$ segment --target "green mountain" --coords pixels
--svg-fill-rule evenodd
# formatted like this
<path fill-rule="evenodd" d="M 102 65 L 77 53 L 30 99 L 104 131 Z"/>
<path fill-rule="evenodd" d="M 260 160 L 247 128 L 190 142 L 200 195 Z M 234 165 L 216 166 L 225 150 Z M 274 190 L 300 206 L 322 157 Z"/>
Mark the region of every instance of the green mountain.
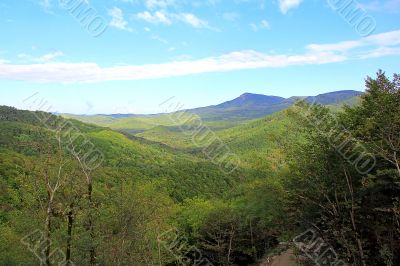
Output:
<path fill-rule="evenodd" d="M 194 114 L 199 116 L 205 125 L 215 130 L 228 128 L 248 122 L 250 120 L 260 118 L 265 116 L 285 109 L 291 106 L 299 99 L 304 99 L 309 102 L 315 101 L 316 103 L 335 106 L 347 101 L 352 98 L 360 96 L 362 92 L 348 90 L 328 93 L 310 97 L 294 97 L 286 98 L 256 94 L 246 93 L 232 100 L 217 105 L 192 109 L 177 111 L 180 113 Z M 119 130 L 133 134 L 139 134 L 147 131 L 156 128 L 154 131 L 140 135 L 143 137 L 154 135 L 156 131 L 161 131 L 166 127 L 170 127 L 179 126 L 171 119 L 170 114 L 140 115 L 130 114 L 94 115 L 92 116 L 63 114 L 64 117 L 77 119 L 84 122 Z"/>
<path fill-rule="evenodd" d="M 71 115 L 65 114 L 64 117 L 77 119 L 83 122 L 94 124 L 127 133 L 156 142 L 162 143 L 175 148 L 181 148 L 189 150 L 196 148 L 193 144 L 192 136 L 194 135 L 196 126 L 192 123 L 198 123 L 197 127 L 206 127 L 215 132 L 246 124 L 252 121 L 283 110 L 291 106 L 297 101 L 303 99 L 310 103 L 314 102 L 320 104 L 326 105 L 333 110 L 340 110 L 345 104 L 349 105 L 353 105 L 357 103 L 362 92 L 348 90 L 328 93 L 310 97 L 291 97 L 287 99 L 280 97 L 246 93 L 230 101 L 225 102 L 218 105 L 180 111 L 172 113 L 149 115 L 120 114 L 87 116 Z M 193 115 L 198 116 L 201 122 L 184 119 Z M 174 118 L 177 117 L 181 117 L 180 121 Z"/>
<path fill-rule="evenodd" d="M 344 102 L 354 97 L 360 96 L 363 94 L 362 93 L 358 91 L 348 90 L 342 90 L 344 91 L 339 91 L 322 94 L 316 96 L 308 97 L 307 96 L 306 101 L 312 103 L 314 102 L 323 105 L 339 105 Z"/>
<path fill-rule="evenodd" d="M 120 252 L 118 260 L 129 266 L 131 261 L 138 265 L 178 263 L 177 258 L 167 248 L 160 249 L 159 236 L 176 228 L 189 241 L 203 241 L 209 232 L 214 230 L 217 235 L 219 229 L 208 227 L 220 222 L 212 220 L 222 214 L 244 228 L 234 233 L 244 239 L 234 247 L 235 253 L 231 256 L 235 260 L 254 262 L 255 255 L 248 252 L 249 240 L 260 254 L 277 245 L 276 234 L 270 234 L 273 213 L 280 213 L 280 203 L 248 208 L 249 201 L 254 202 L 261 196 L 253 197 L 254 192 L 269 198 L 265 202 L 274 201 L 281 194 L 280 185 L 266 179 L 263 173 L 257 174 L 241 163 L 236 171 L 228 173 L 212 160 L 206 157 L 198 150 L 192 150 L 192 154 L 168 146 L 102 127 L 41 112 L 22 111 L 11 107 L 0 106 L 0 213 L 0 243 L 5 243 L 0 252 L 0 265 L 37 265 L 37 252 L 26 245 L 36 245 L 34 239 L 44 232 L 50 232 L 51 246 L 43 244 L 44 250 L 37 250 L 40 259 L 49 247 L 53 250 L 58 247 L 65 254 L 72 254 L 71 260 L 78 265 L 89 265 L 91 245 L 98 251 L 96 258 L 102 265 L 117 265 L 113 254 Z M 89 142 L 104 158 L 98 167 L 91 169 L 81 166 L 82 157 L 73 154 L 84 155 Z M 222 259 L 213 244 L 202 247 L 209 258 Z M 258 234 L 252 237 L 247 229 L 249 220 Z M 266 194 L 262 191 L 265 186 L 273 189 Z M 175 251 L 187 253 L 191 249 Z M 120 246 L 122 240 L 128 246 Z"/>
<path fill-rule="evenodd" d="M 207 119 L 207 111 L 220 109 L 220 113 L 236 109 L 247 110 L 248 106 L 270 107 L 288 101 L 278 97 L 248 94 L 220 105 L 185 112 L 148 116 L 151 120 L 140 120 L 142 128 L 154 127 L 136 135 L 43 112 L 23 111 L 0 105 L 0 265 L 222 265 L 259 265 L 260 259 L 266 262 L 289 249 L 306 258 L 304 247 L 311 237 L 321 242 L 320 252 L 335 251 L 335 256 L 322 257 L 330 265 L 400 265 L 399 200 L 400 187 L 399 148 L 400 111 L 399 76 L 395 75 L 392 82 L 381 72 L 377 72 L 377 79 L 367 78 L 367 91 L 361 98 L 357 92 L 346 91 L 301 98 L 306 100 L 262 118 L 254 118 L 251 113 L 243 111 L 250 119 L 215 130 L 207 125 L 229 124 L 216 120 L 203 121 L 192 116 L 197 111 Z M 96 116 L 103 123 L 119 123 L 128 119 L 143 119 L 143 116 L 128 115 Z M 183 123 L 166 123 L 170 121 L 187 121 Z M 235 167 L 227 171 L 227 164 Z M 315 101 L 320 105 L 308 104 Z"/>
<path fill-rule="evenodd" d="M 291 99 L 287 99 L 280 97 L 246 93 L 230 101 L 225 102 L 218 105 L 188 110 L 187 111 L 198 115 L 205 121 L 231 121 L 240 122 L 256 118 L 259 118 L 287 108 L 295 102 Z"/>
<path fill-rule="evenodd" d="M 74 120 L 67 120 L 76 128 L 83 137 L 91 141 L 101 152 L 105 158 L 102 166 L 112 171 L 123 168 L 127 175 L 135 179 L 147 180 L 162 178 L 166 178 L 170 188 L 170 192 L 174 199 L 179 201 L 187 197 L 193 197 L 199 194 L 204 195 L 210 193 L 210 197 L 214 194 L 216 187 L 222 186 L 219 192 L 223 191 L 234 179 L 226 175 L 215 165 L 211 162 L 171 148 L 167 146 L 130 135 Z M 37 142 L 37 145 L 45 145 L 50 138 L 49 145 L 54 145 L 56 125 L 59 120 L 64 121 L 56 116 L 50 116 L 50 126 L 41 124 L 37 117 L 43 116 L 41 112 L 36 113 L 18 110 L 10 107 L 0 106 L 0 148 L 3 156 L 9 153 L 17 153 L 28 158 L 33 158 L 40 155 L 40 151 L 35 151 L 33 147 L 24 147 L 23 142 Z M 194 184 L 198 185 L 199 190 L 194 189 Z M 201 184 L 204 180 L 206 184 Z"/>
<path fill-rule="evenodd" d="M 198 109 L 188 110 L 186 114 L 194 113 L 200 116 L 202 120 L 202 125 L 217 133 L 220 137 L 231 130 L 245 130 L 255 124 L 260 123 L 258 119 L 252 117 L 264 117 L 272 112 L 272 116 L 291 106 L 297 101 L 303 99 L 310 103 L 316 103 L 325 105 L 332 110 L 341 110 L 344 105 L 354 106 L 360 102 L 360 92 L 354 91 L 340 91 L 326 94 L 322 94 L 314 97 L 293 97 L 286 99 L 278 97 L 252 94 L 245 94 L 240 97 L 228 102 L 215 106 L 200 108 Z M 158 125 L 136 134 L 138 136 L 150 140 L 163 143 L 176 148 L 183 148 L 187 149 L 194 148 L 192 137 L 196 131 L 191 131 L 179 125 Z M 220 117 L 227 117 L 230 119 L 224 119 Z"/>

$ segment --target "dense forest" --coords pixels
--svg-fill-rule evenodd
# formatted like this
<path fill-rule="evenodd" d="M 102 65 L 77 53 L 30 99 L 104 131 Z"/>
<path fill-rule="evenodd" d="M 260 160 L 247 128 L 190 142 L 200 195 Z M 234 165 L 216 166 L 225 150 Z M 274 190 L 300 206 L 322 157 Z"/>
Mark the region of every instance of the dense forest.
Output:
<path fill-rule="evenodd" d="M 355 104 L 332 108 L 310 101 L 299 100 L 295 105 L 258 119 L 251 119 L 234 126 L 223 127 L 214 134 L 238 159 L 230 172 L 220 166 L 225 154 L 217 153 L 211 158 L 203 151 L 215 148 L 204 143 L 195 146 L 187 139 L 178 139 L 186 132 L 172 133 L 169 143 L 157 142 L 157 128 L 145 134 L 153 136 L 151 140 L 123 132 L 48 113 L 26 111 L 4 106 L 0 108 L 0 265 L 255 265 L 287 250 L 292 250 L 296 256 L 298 265 L 400 265 L 400 75 L 389 78 L 380 70 L 375 78 L 366 78 L 366 91 Z M 191 124 L 187 128 L 194 132 L 196 127 Z M 176 132 L 183 125 L 175 125 Z"/>

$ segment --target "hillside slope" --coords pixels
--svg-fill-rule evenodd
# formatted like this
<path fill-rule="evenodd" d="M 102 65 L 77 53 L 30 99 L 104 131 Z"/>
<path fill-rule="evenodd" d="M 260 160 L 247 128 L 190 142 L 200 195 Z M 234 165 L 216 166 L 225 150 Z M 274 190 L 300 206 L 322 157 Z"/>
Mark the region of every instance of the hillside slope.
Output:
<path fill-rule="evenodd" d="M 214 196 L 226 189 L 234 179 L 227 176 L 213 163 L 157 143 L 154 143 L 107 129 L 73 120 L 69 120 L 85 137 L 91 141 L 98 150 L 103 154 L 105 159 L 100 168 L 102 173 L 107 170 L 114 174 L 123 170 L 127 177 L 137 180 L 165 179 L 170 190 L 171 195 L 177 200 L 198 195 L 197 194 Z M 55 146 L 55 132 L 39 122 L 35 113 L 2 106 L 0 110 L 0 153 L 5 156 L 10 152 L 17 153 L 37 160 L 43 155 L 33 149 L 21 146 L 21 139 L 44 146 L 50 144 Z M 52 116 L 55 122 L 57 117 Z"/>
<path fill-rule="evenodd" d="M 195 155 L 188 154 L 165 145 L 74 120 L 65 120 L 53 115 L 37 112 L 21 111 L 10 107 L 0 106 L 0 229 L 0 243 L 5 243 L 0 250 L 0 265 L 37 265 L 37 257 L 20 242 L 33 232 L 49 232 L 54 249 L 59 246 L 64 252 L 66 245 L 72 247 L 72 261 L 84 265 L 89 265 L 88 247 L 94 244 L 99 253 L 97 259 L 101 265 L 118 265 L 117 261 L 123 261 L 122 265 L 176 265 L 176 256 L 172 256 L 169 250 L 160 249 L 159 235 L 176 227 L 183 238 L 195 242 L 209 258 L 221 260 L 226 259 L 216 250 L 221 240 L 228 244 L 225 239 L 219 239 L 219 228 L 223 229 L 228 224 L 232 224 L 240 242 L 235 240 L 233 260 L 254 262 L 255 255 L 247 252 L 251 248 L 261 254 L 275 246 L 277 237 L 272 228 L 281 217 L 281 204 L 278 199 L 282 197 L 281 185 L 261 172 L 248 175 L 250 169 L 240 169 L 227 175 L 209 159 L 205 159 L 199 151 L 194 151 Z M 82 137 L 80 144 L 87 144 L 88 139 L 104 157 L 104 161 L 90 173 L 92 183 L 88 183 L 88 179 L 71 153 L 69 141 L 78 135 Z M 75 133 L 69 133 L 68 128 L 60 127 L 65 121 L 75 128 Z M 60 128 L 64 134 L 60 146 L 56 139 Z M 248 222 L 258 233 L 253 236 L 248 230 Z M 45 124 L 41 124 L 37 117 L 48 117 Z M 57 187 L 58 179 L 62 182 L 57 191 L 53 186 Z M 210 232 L 214 232 L 213 240 L 209 242 Z M 261 199 L 264 204 L 255 205 Z M 184 250 L 177 254 L 188 252 Z"/>
<path fill-rule="evenodd" d="M 248 139 L 249 136 L 253 136 L 254 134 L 249 128 L 258 128 L 259 131 L 267 125 L 260 122 L 266 120 L 280 117 L 283 121 L 269 123 L 274 125 L 276 128 L 288 118 L 283 115 L 285 111 L 271 113 L 271 117 L 254 119 L 242 121 L 238 121 L 237 123 L 232 123 L 227 126 L 227 121 L 217 121 L 209 122 L 205 121 L 203 125 L 214 131 L 216 134 L 225 138 L 235 131 L 238 135 L 237 141 Z M 196 148 L 192 140 L 193 135 L 195 135 L 195 132 L 186 130 L 182 130 L 182 128 L 178 126 L 156 126 L 156 127 L 149 129 L 136 135 L 156 142 L 163 143 L 175 148 L 180 148 L 187 149 Z M 332 111 L 338 111 L 342 109 L 344 105 L 353 106 L 360 103 L 360 96 L 350 96 L 359 94 L 360 93 L 351 91 L 344 93 L 339 92 L 328 95 L 323 95 L 305 98 L 307 102 L 324 102 Z M 283 104 L 274 105 L 278 110 L 288 103 L 285 100 Z M 240 100 L 236 100 L 228 105 L 235 105 L 240 104 Z M 252 107 L 252 112 L 257 112 L 256 107 Z M 294 98 L 290 100 L 294 102 L 299 98 Z M 218 124 L 225 125 L 225 126 L 217 127 Z M 220 115 L 221 113 L 217 111 L 214 113 Z M 261 138 L 262 134 L 255 134 Z M 284 129 L 280 133 L 285 134 Z M 258 146 L 253 145 L 257 150 Z M 344 95 L 348 95 L 350 97 L 345 97 Z M 271 132 L 275 130 L 273 128 Z"/>
<path fill-rule="evenodd" d="M 337 106 L 347 101 L 352 98 L 360 96 L 362 92 L 348 90 L 346 91 L 340 91 L 322 94 L 316 96 L 281 98 L 283 97 L 261 95 L 259 94 L 246 93 L 232 100 L 217 105 L 198 108 L 179 111 L 185 113 L 198 115 L 202 120 L 204 125 L 209 127 L 214 130 L 220 130 L 246 123 L 251 120 L 263 117 L 285 109 L 291 106 L 299 99 L 305 99 L 309 102 L 314 102 L 325 105 Z M 174 129 L 167 129 L 164 127 L 173 127 L 180 126 L 171 119 L 170 114 L 141 115 L 127 114 L 101 115 L 85 116 L 64 114 L 63 116 L 76 119 L 84 122 L 119 130 L 133 134 L 139 134 L 143 137 L 158 141 L 157 133 L 165 129 L 168 135 L 168 130 L 174 131 Z"/>

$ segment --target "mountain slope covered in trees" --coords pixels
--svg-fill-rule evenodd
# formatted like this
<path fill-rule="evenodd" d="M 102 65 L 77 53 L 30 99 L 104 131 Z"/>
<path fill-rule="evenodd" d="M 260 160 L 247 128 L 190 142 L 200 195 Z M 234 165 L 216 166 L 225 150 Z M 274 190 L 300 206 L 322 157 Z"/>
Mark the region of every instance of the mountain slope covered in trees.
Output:
<path fill-rule="evenodd" d="M 399 213 L 400 177 L 400 78 L 396 74 L 392 81 L 379 71 L 377 77 L 366 79 L 367 92 L 361 96 L 357 105 L 341 107 L 342 99 L 334 109 L 306 99 L 289 108 L 265 117 L 215 132 L 199 121 L 189 123 L 171 128 L 171 143 L 157 142 L 105 128 L 40 112 L 21 111 L 10 107 L 0 106 L 0 265 L 123 265 L 255 265 L 259 259 L 277 254 L 284 248 L 290 248 L 301 256 L 307 265 L 318 263 L 328 265 L 400 265 L 400 217 Z M 221 163 L 227 154 L 235 155 L 234 167 L 228 169 Z M 227 105 L 242 104 L 240 99 Z M 329 95 L 319 100 L 330 101 Z M 320 245 L 315 249 L 316 239 Z M 278 243 L 288 243 L 283 247 Z"/>
<path fill-rule="evenodd" d="M 0 110 L 0 151 L 1 157 L 0 165 L 2 200 L 0 215 L 1 243 L 6 243 L 0 252 L 0 264 L 11 265 L 33 265 L 41 259 L 43 264 L 54 264 L 56 258 L 52 255 L 55 251 L 65 255 L 65 259 L 79 265 L 97 264 L 116 265 L 142 265 L 178 263 L 184 253 L 190 259 L 193 255 L 191 249 L 192 245 L 198 246 L 206 258 L 216 264 L 230 264 L 236 261 L 253 262 L 278 244 L 276 229 L 278 218 L 283 214 L 279 204 L 270 204 L 284 195 L 281 185 L 274 179 L 267 180 L 264 176 L 251 176 L 240 166 L 233 172 L 226 171 L 197 151 L 191 154 L 157 143 L 74 120 L 67 120 L 46 113 L 22 111 L 2 106 Z M 159 235 L 168 234 L 172 230 L 185 239 L 184 248 L 172 255 L 168 245 L 157 242 Z M 97 167 L 87 167 L 81 160 L 88 142 L 100 152 L 104 159 Z M 239 237 L 234 246 L 223 245 L 233 234 Z M 44 240 L 41 248 L 35 245 L 35 238 Z M 225 223 L 232 224 L 234 231 L 225 231 Z M 259 205 L 254 204 L 260 197 L 265 198 L 265 204 Z M 226 253 L 230 248 L 233 252 L 227 258 Z M 258 231 L 255 236 L 252 230 Z"/>
<path fill-rule="evenodd" d="M 166 110 L 172 112 L 174 111 L 194 114 L 200 117 L 205 124 L 214 130 L 217 130 L 232 127 L 244 123 L 250 120 L 260 118 L 273 113 L 278 112 L 291 106 L 299 99 L 304 99 L 308 102 L 314 102 L 325 105 L 336 106 L 355 97 L 361 96 L 363 92 L 347 90 L 321 94 L 316 96 L 283 98 L 274 96 L 269 96 L 258 94 L 246 93 L 232 100 L 217 105 L 185 110 L 180 110 L 180 104 L 176 103 L 171 110 Z M 172 121 L 169 114 L 142 115 L 130 114 L 97 115 L 91 116 L 84 116 L 64 114 L 65 117 L 77 119 L 81 121 L 107 127 L 135 134 L 140 133 L 159 126 L 163 127 L 178 126 L 176 122 Z"/>

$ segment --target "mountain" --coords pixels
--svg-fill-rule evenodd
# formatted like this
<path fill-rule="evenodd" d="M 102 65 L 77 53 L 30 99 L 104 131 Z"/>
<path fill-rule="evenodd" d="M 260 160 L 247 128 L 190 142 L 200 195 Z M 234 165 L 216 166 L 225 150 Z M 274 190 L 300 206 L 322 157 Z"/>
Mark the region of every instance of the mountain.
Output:
<path fill-rule="evenodd" d="M 343 91 L 339 91 L 322 94 L 312 97 L 307 97 L 306 100 L 308 102 L 315 102 L 324 105 L 337 105 L 349 99 L 355 97 L 360 96 L 364 93 L 357 91 L 349 90 L 345 90 Z"/>
<path fill-rule="evenodd" d="M 186 111 L 199 115 L 204 122 L 215 121 L 231 121 L 236 123 L 236 124 L 250 119 L 259 118 L 287 108 L 293 104 L 293 100 L 275 96 L 269 96 L 258 94 L 245 93 L 234 99 L 217 105 L 193 109 Z"/>
<path fill-rule="evenodd" d="M 388 162 L 383 155 L 392 155 L 393 145 L 387 144 L 386 132 L 398 132 L 400 125 L 398 105 L 400 100 L 395 76 L 394 82 L 378 84 L 371 82 L 365 95 L 354 91 L 341 91 L 309 97 L 284 98 L 246 93 L 235 99 L 217 105 L 185 111 L 189 113 L 202 113 L 202 118 L 182 124 L 174 125 L 173 118 L 185 112 L 147 116 L 133 115 L 100 115 L 94 117 L 99 121 L 128 126 L 132 123 L 146 127 L 155 126 L 135 135 L 42 112 L 23 111 L 0 105 L 0 244 L 0 265 L 34 265 L 59 259 L 64 262 L 56 264 L 103 265 L 193 265 L 202 255 L 202 264 L 228 265 L 261 265 L 256 261 L 264 256 L 270 258 L 291 247 L 281 243 L 290 239 L 301 239 L 303 230 L 316 222 L 336 250 L 342 261 L 361 262 L 365 253 L 370 265 L 400 265 L 397 224 L 393 224 L 393 213 L 397 211 L 400 188 L 398 184 L 399 169 L 395 163 Z M 300 99 L 323 104 L 329 108 L 317 107 L 313 110 L 296 105 L 264 117 L 253 119 L 254 111 L 260 112 L 295 102 Z M 335 141 L 342 144 L 350 135 L 355 137 L 345 149 L 352 152 L 351 157 L 364 162 L 362 167 L 340 154 L 332 142 L 332 136 L 339 136 Z M 206 120 L 208 115 L 238 117 L 239 110 L 247 120 Z M 331 115 L 330 108 L 340 110 L 344 104 L 353 105 L 359 104 L 359 108 L 344 110 L 340 116 Z M 373 167 L 367 173 L 359 171 L 372 157 Z M 357 236 L 364 245 L 363 252 L 359 255 Z M 387 260 L 387 256 L 380 251 L 387 248 L 393 256 Z M 211 130 L 203 125 L 211 125 L 219 130 Z M 379 150 L 374 149 L 376 143 L 382 144 Z M 359 229 L 354 231 L 355 218 Z M 394 136 L 394 143 L 398 143 L 400 138 Z M 382 126 L 371 128 L 371 123 Z M 179 237 L 179 248 L 174 248 Z"/>
<path fill-rule="evenodd" d="M 316 96 L 298 97 L 282 98 L 284 97 L 262 95 L 260 94 L 245 93 L 234 99 L 217 105 L 187 110 L 189 112 L 197 114 L 205 121 L 233 121 L 237 122 L 259 118 L 260 118 L 273 113 L 278 112 L 289 107 L 299 100 L 304 99 L 309 102 L 313 102 L 324 105 L 337 105 L 354 97 L 362 95 L 362 92 L 350 90 L 345 90 L 343 91 L 339 91 L 322 94 Z"/>
<path fill-rule="evenodd" d="M 269 105 L 278 104 L 283 102 L 287 100 L 286 99 L 281 97 L 275 96 L 268 96 L 260 94 L 245 93 L 240 96 L 230 101 L 225 102 L 215 106 L 215 107 L 220 108 L 238 107 L 245 106 L 264 105 Z"/>
<path fill-rule="evenodd" d="M 304 99 L 309 102 L 315 102 L 320 104 L 329 106 L 334 109 L 340 108 L 344 104 L 352 105 L 356 103 L 358 98 L 363 92 L 349 90 L 345 90 L 321 94 L 316 96 L 305 96 L 301 97 L 297 96 L 286 98 L 275 96 L 270 96 L 259 94 L 245 93 L 236 98 L 217 105 L 184 110 L 176 112 L 198 115 L 201 119 L 203 124 L 215 131 L 231 128 L 266 116 L 283 110 L 293 105 L 296 101 Z M 178 139 L 187 146 L 188 142 L 187 138 L 182 142 L 181 136 L 177 137 L 179 135 L 179 125 L 171 118 L 171 114 L 138 115 L 130 114 L 94 115 L 75 115 L 63 114 L 64 117 L 76 119 L 86 123 L 90 123 L 101 126 L 125 132 L 155 141 L 166 142 L 171 142 L 171 140 Z M 164 137 L 169 135 L 169 139 Z"/>
<path fill-rule="evenodd" d="M 175 257 L 170 257 L 169 250 L 164 251 L 157 248 L 159 232 L 171 232 L 170 228 L 177 228 L 183 237 L 198 242 L 210 238 L 208 232 L 218 225 L 221 215 L 234 220 L 237 225 L 245 224 L 251 216 L 251 226 L 259 233 L 251 237 L 247 226 L 235 226 L 235 239 L 243 239 L 234 247 L 241 262 L 243 255 L 253 244 L 260 248 L 260 254 L 276 246 L 278 236 L 267 233 L 281 218 L 283 192 L 276 180 L 272 178 L 270 169 L 279 163 L 281 150 L 275 137 L 284 138 L 285 114 L 278 113 L 267 119 L 241 126 L 236 130 L 224 131 L 220 136 L 241 159 L 233 162 L 236 171 L 226 173 L 219 160 L 227 154 L 216 149 L 212 159 L 206 156 L 203 149 L 192 150 L 192 154 L 127 134 L 73 120 L 65 120 L 58 116 L 37 112 L 23 111 L 0 105 L 0 194 L 0 242 L 16 248 L 0 249 L 0 265 L 35 265 L 35 255 L 19 243 L 38 228 L 49 230 L 55 247 L 64 247 L 72 235 L 73 261 L 84 261 L 83 265 L 89 265 L 87 244 L 96 241 L 96 248 L 105 253 L 97 258 L 102 265 L 113 265 L 114 256 L 109 256 L 122 241 L 129 239 L 129 253 L 124 249 L 121 253 L 131 257 L 135 265 L 147 265 L 148 260 L 153 264 L 163 260 L 162 265 L 173 265 Z M 102 154 L 104 159 L 98 168 L 88 173 L 93 179 L 93 207 L 89 208 L 92 198 L 87 195 L 87 178 L 79 161 L 73 155 L 72 151 L 84 154 L 89 142 Z M 96 235 L 92 236 L 87 228 L 88 221 L 93 221 Z M 214 255 L 215 246 L 207 247 L 203 253 Z M 59 180 L 63 181 L 57 191 L 50 186 Z M 52 223 L 49 229 L 43 226 L 48 216 Z M 49 205 L 50 193 L 56 196 Z M 146 261 L 141 261 L 142 254 L 146 254 Z M 50 117 L 42 122 L 37 118 Z M 124 228 L 131 228 L 128 236 Z M 253 257 L 245 256 L 250 263 Z M 174 128 L 166 127 L 172 134 Z M 256 205 L 259 201 L 266 204 Z M 62 142 L 57 142 L 58 136 Z"/>
<path fill-rule="evenodd" d="M 150 180 L 165 177 L 171 187 L 170 191 L 175 200 L 180 200 L 189 195 L 196 195 L 200 192 L 193 189 L 193 184 L 202 182 L 204 174 L 201 169 L 207 169 L 207 183 L 210 184 L 210 180 L 217 182 L 211 186 L 223 186 L 220 191 L 225 188 L 226 184 L 232 181 L 213 163 L 171 148 L 167 146 L 130 135 L 74 120 L 66 120 L 65 125 L 73 125 L 72 129 L 95 145 L 104 156 L 103 166 L 109 168 L 111 172 L 123 165 L 127 175 L 131 177 L 137 177 L 143 180 Z M 54 130 L 65 120 L 56 120 L 61 117 L 51 115 L 44 126 L 39 119 L 46 113 L 25 111 L 5 106 L 0 106 L 0 156 L 7 156 L 8 151 L 35 158 L 41 154 L 34 148 L 24 146 L 28 140 L 36 145 L 45 147 L 47 145 L 53 149 L 55 138 Z M 206 183 L 199 186 L 205 189 Z M 198 169 L 194 173 L 191 169 Z"/>
<path fill-rule="evenodd" d="M 36 253 L 46 248 L 34 250 L 26 247 L 45 243 L 41 238 L 47 216 L 52 239 L 52 247 L 57 253 L 65 245 L 68 221 L 69 234 L 73 236 L 73 260 L 82 265 L 90 265 L 87 258 L 87 241 L 91 240 L 86 225 L 93 214 L 96 227 L 96 247 L 106 254 L 111 254 L 120 241 L 124 236 L 119 235 L 125 225 L 134 236 L 130 246 L 135 245 L 130 253 L 139 255 L 122 265 L 154 265 L 160 262 L 160 253 L 167 266 L 173 259 L 168 251 L 148 247 L 157 247 L 157 236 L 171 228 L 169 223 L 180 203 L 190 199 L 200 197 L 204 200 L 220 198 L 237 185 L 238 181 L 237 174 L 233 173 L 227 174 L 214 162 L 136 137 L 74 120 L 66 120 L 48 113 L 24 111 L 5 106 L 0 106 L 0 244 L 0 265 L 39 265 Z M 93 207 L 88 208 L 87 184 L 88 176 L 92 176 Z M 118 265 L 113 260 L 102 255 L 98 257 L 100 265 Z M 91 156 L 92 148 L 100 154 L 101 161 Z M 97 167 L 88 167 L 87 163 L 97 162 Z M 142 254 L 146 254 L 146 259 L 141 261 Z M 72 154 L 78 154 L 79 160 Z M 52 213 L 45 211 L 51 208 Z"/>

